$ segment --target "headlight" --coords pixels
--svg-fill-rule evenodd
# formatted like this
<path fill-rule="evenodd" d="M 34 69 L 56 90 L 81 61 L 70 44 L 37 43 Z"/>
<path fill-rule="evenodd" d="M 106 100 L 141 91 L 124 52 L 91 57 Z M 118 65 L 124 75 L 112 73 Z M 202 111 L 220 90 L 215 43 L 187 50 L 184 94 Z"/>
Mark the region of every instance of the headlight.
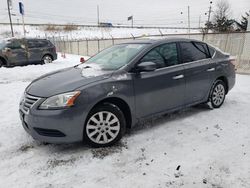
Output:
<path fill-rule="evenodd" d="M 47 98 L 39 107 L 39 109 L 55 109 L 68 107 L 73 106 L 76 99 L 80 94 L 80 91 L 73 91 L 75 92 L 70 92 L 57 95 Z"/>

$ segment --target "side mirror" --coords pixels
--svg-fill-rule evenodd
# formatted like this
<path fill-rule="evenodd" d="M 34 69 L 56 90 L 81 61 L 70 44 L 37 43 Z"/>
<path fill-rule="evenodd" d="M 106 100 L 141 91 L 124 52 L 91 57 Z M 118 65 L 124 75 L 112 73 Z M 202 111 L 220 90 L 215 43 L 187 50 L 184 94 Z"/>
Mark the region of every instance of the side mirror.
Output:
<path fill-rule="evenodd" d="M 138 66 L 137 64 L 136 70 L 139 72 L 149 72 L 157 70 L 155 69 L 157 68 L 155 63 L 153 62 L 144 62 L 140 63 Z"/>
<path fill-rule="evenodd" d="M 84 57 L 81 57 L 80 60 L 81 63 L 84 63 L 86 61 Z"/>

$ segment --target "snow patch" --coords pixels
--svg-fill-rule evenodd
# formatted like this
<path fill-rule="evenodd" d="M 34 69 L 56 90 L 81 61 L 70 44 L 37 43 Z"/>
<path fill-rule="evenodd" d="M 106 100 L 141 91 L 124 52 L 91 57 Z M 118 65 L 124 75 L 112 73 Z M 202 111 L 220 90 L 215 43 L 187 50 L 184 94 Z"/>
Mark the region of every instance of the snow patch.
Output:
<path fill-rule="evenodd" d="M 144 188 L 161 187 L 190 187 L 194 188 L 209 187 L 250 187 L 250 152 L 250 128 L 249 124 L 250 120 L 250 76 L 244 75 L 237 75 L 236 86 L 228 94 L 224 104 L 221 108 L 212 110 L 202 106 L 187 109 L 146 121 L 130 131 L 116 147 L 94 149 L 82 144 L 45 144 L 35 141 L 25 132 L 19 119 L 18 108 L 20 97 L 30 81 L 46 73 L 63 68 L 73 66 L 79 63 L 79 56 L 66 55 L 67 59 L 59 58 L 55 63 L 44 65 L 37 65 L 9 68 L 0 68 L 0 162 L 0 186 L 5 187 L 16 187 L 20 188 L 35 187 L 86 187 L 90 188 L 101 187 L 117 187 L 121 188 L 132 187 Z"/>

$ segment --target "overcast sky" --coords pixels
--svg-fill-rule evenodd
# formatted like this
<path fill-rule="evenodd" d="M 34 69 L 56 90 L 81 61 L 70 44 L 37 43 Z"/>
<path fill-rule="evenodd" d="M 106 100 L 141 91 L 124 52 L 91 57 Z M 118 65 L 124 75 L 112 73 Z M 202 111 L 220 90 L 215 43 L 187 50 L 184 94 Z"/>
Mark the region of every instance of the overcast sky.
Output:
<path fill-rule="evenodd" d="M 139 25 L 150 26 L 154 25 L 169 26 L 186 26 L 187 22 L 187 7 L 190 6 L 191 27 L 198 27 L 199 21 L 199 16 L 201 16 L 201 22 L 205 22 L 208 17 L 204 15 L 208 10 L 210 0 L 131 0 L 21 0 L 24 4 L 26 13 L 25 17 L 25 21 L 31 23 L 65 23 L 88 24 L 97 24 L 97 5 L 99 5 L 100 15 L 100 22 L 110 22 L 116 24 L 131 24 L 127 20 L 128 16 L 133 15 L 135 25 Z M 250 0 L 228 0 L 231 6 L 232 14 L 232 18 L 240 19 L 241 15 L 250 10 Z M 6 0 L 0 0 L 0 22 L 8 22 L 7 7 Z M 18 3 L 20 0 L 13 0 L 13 8 L 12 12 L 17 14 L 17 16 L 13 16 L 13 21 L 17 23 L 17 19 L 21 20 L 18 11 Z M 212 8 L 215 9 L 215 5 L 218 0 L 213 0 Z"/>

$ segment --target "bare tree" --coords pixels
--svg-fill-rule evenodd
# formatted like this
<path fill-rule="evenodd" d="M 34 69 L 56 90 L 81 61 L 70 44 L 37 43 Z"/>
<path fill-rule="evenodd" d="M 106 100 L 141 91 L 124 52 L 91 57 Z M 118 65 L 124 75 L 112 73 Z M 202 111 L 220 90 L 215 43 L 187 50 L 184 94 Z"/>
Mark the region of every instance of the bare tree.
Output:
<path fill-rule="evenodd" d="M 214 12 L 213 21 L 212 19 L 213 30 L 216 32 L 226 32 L 231 31 L 235 28 L 233 28 L 234 21 L 235 20 L 231 19 L 231 10 L 229 2 L 226 0 L 219 0 L 216 5 L 216 9 Z"/>
<path fill-rule="evenodd" d="M 214 13 L 214 18 L 216 19 L 220 19 L 224 17 L 228 18 L 231 14 L 231 8 L 229 2 L 226 0 L 222 0 L 218 1 L 216 5 L 216 9 Z"/>

